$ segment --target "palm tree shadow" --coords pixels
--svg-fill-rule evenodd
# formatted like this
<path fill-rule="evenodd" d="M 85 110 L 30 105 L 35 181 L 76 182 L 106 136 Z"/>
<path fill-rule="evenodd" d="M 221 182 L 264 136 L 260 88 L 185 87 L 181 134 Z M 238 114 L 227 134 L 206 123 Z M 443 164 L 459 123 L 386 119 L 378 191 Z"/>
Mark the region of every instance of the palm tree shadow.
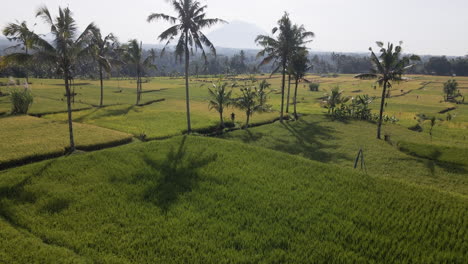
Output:
<path fill-rule="evenodd" d="M 211 155 L 205 154 L 203 150 L 196 153 L 191 152 L 189 155 L 185 146 L 186 138 L 185 136 L 177 150 L 171 149 L 163 160 L 155 160 L 146 154 L 143 158 L 144 162 L 151 168 L 150 173 L 141 173 L 135 176 L 134 180 L 137 182 L 142 182 L 146 185 L 142 195 L 144 201 L 154 203 L 166 213 L 174 203 L 178 201 L 179 197 L 185 193 L 188 193 L 197 187 L 200 177 L 199 170 L 217 159 L 217 155 Z"/>
<path fill-rule="evenodd" d="M 249 128 L 245 129 L 245 133 L 242 134 L 240 138 L 244 143 L 249 143 L 257 141 L 263 138 L 264 134 L 259 132 L 252 132 Z"/>
<path fill-rule="evenodd" d="M 98 113 L 98 117 L 100 118 L 105 117 L 120 116 L 124 116 L 128 114 L 131 110 L 136 109 L 135 106 L 136 105 L 131 105 L 127 107 L 122 109 L 118 109 L 112 110 L 114 109 L 105 109 L 102 113 Z"/>
<path fill-rule="evenodd" d="M 352 160 L 352 157 L 348 157 L 347 155 L 340 153 L 334 153 L 326 151 L 328 149 L 337 149 L 339 146 L 335 144 L 323 143 L 337 138 L 332 134 L 338 132 L 333 129 L 319 124 L 319 122 L 307 122 L 301 119 L 293 123 L 283 123 L 282 125 L 290 134 L 294 136 L 296 140 L 296 145 L 286 140 L 278 139 L 274 149 L 293 154 L 299 154 L 309 159 L 310 159 L 322 162 L 330 162 L 340 160 Z"/>
<path fill-rule="evenodd" d="M 406 153 L 411 157 L 409 158 L 405 158 L 400 160 L 409 160 L 417 162 L 422 164 L 428 169 L 432 176 L 435 176 L 435 170 L 437 166 L 447 172 L 451 173 L 464 175 L 468 174 L 467 168 L 462 164 L 444 161 L 440 161 L 439 159 L 442 154 L 439 150 L 435 150 L 427 157 L 421 157 L 410 153 Z"/>
<path fill-rule="evenodd" d="M 9 219 L 12 217 L 10 213 L 9 208 L 1 206 L 1 200 L 6 199 L 12 200 L 19 204 L 34 203 L 40 198 L 38 194 L 27 189 L 27 186 L 31 184 L 34 178 L 40 177 L 55 163 L 55 159 L 50 161 L 46 162 L 43 166 L 39 167 L 32 172 L 32 174 L 25 178 L 12 185 L 0 187 L 0 216 Z"/>

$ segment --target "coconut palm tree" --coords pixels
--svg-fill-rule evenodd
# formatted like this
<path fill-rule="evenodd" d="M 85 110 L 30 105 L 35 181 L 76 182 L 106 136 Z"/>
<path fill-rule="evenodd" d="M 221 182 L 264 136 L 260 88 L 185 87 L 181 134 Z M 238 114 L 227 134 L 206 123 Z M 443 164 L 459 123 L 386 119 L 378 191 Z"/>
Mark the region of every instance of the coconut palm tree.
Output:
<path fill-rule="evenodd" d="M 237 98 L 235 102 L 235 105 L 240 109 L 245 111 L 246 115 L 246 123 L 245 128 L 248 128 L 250 122 L 250 118 L 253 114 L 254 112 L 258 110 L 259 106 L 258 101 L 257 103 L 258 96 L 256 90 L 251 87 L 247 86 L 242 88 L 241 89 L 241 97 Z"/>
<path fill-rule="evenodd" d="M 283 122 L 284 116 L 285 86 L 285 82 L 288 65 L 293 54 L 299 50 L 304 48 L 304 45 L 310 42 L 310 38 L 314 37 L 314 32 L 307 32 L 303 26 L 293 26 L 288 14 L 286 12 L 278 22 L 278 27 L 272 28 L 272 34 L 275 35 L 278 31 L 279 33 L 276 38 L 271 36 L 261 35 L 257 36 L 255 42 L 264 48 L 257 55 L 257 57 L 264 57 L 260 64 L 263 65 L 272 63 L 277 67 L 273 70 L 273 74 L 281 69 L 282 74 L 281 93 L 282 94 L 281 107 L 280 121 Z"/>
<path fill-rule="evenodd" d="M 126 62 L 134 66 L 136 71 L 137 79 L 137 96 L 136 105 L 140 104 L 142 89 L 142 80 L 141 78 L 144 72 L 147 68 L 155 67 L 154 62 L 157 56 L 155 50 L 151 49 L 148 56 L 145 59 L 143 49 L 141 41 L 139 45 L 138 40 L 134 39 L 129 41 L 125 48 L 124 58 Z"/>
<path fill-rule="evenodd" d="M 64 79 L 67 101 L 68 123 L 69 129 L 70 145 L 69 152 L 75 151 L 75 146 L 73 130 L 70 82 L 73 78 L 74 67 L 79 58 L 86 56 L 86 48 L 93 34 L 98 29 L 93 23 L 89 24 L 81 34 L 78 34 L 78 30 L 77 25 L 69 8 L 59 8 L 58 16 L 53 18 L 48 8 L 44 6 L 38 9 L 36 16 L 41 18 L 44 22 L 51 30 L 50 34 L 54 39 L 50 43 L 42 37 L 30 31 L 26 34 L 31 38 L 33 54 L 11 54 L 6 56 L 7 61 L 21 60 L 34 58 L 36 60 L 46 63 L 54 68 L 57 74 Z"/>
<path fill-rule="evenodd" d="M 20 22 L 17 21 L 16 23 L 10 23 L 3 29 L 3 33 L 7 38 L 8 40 L 13 41 L 19 43 L 16 45 L 9 48 L 14 49 L 21 48 L 24 52 L 24 56 L 18 53 L 16 55 L 16 62 L 21 62 L 21 64 L 25 64 L 29 63 L 31 58 L 29 55 L 29 51 L 33 48 L 34 42 L 35 37 L 33 32 L 28 28 L 26 21 Z M 29 79 L 27 69 L 26 72 L 26 82 L 29 83 Z"/>
<path fill-rule="evenodd" d="M 305 76 L 307 72 L 311 68 L 310 64 L 309 66 L 308 51 L 304 49 L 293 56 L 291 63 L 291 66 L 292 74 L 294 77 L 295 82 L 294 99 L 293 101 L 294 105 L 294 116 L 296 120 L 298 119 L 297 108 L 297 99 L 298 85 L 300 80 L 304 79 Z"/>
<path fill-rule="evenodd" d="M 93 35 L 93 37 L 91 40 L 90 51 L 92 56 L 98 65 L 99 70 L 100 84 L 100 102 L 99 106 L 103 107 L 104 88 L 103 87 L 103 76 L 104 70 L 108 75 L 111 70 L 111 56 L 114 48 L 114 44 L 115 44 L 117 40 L 115 36 L 111 32 L 108 36 L 103 37 L 100 30 L 96 30 Z"/>
<path fill-rule="evenodd" d="M 191 133 L 190 107 L 189 80 L 190 56 L 190 52 L 194 48 L 201 51 L 203 59 L 207 62 L 207 58 L 204 47 L 208 47 L 216 57 L 216 49 L 209 39 L 203 34 L 202 29 L 208 28 L 216 24 L 226 22 L 218 18 L 212 19 L 206 18 L 206 12 L 207 6 L 202 4 L 196 0 L 169 0 L 174 9 L 177 13 L 177 17 L 170 16 L 165 14 L 157 13 L 153 13 L 148 16 L 147 21 L 150 22 L 158 20 L 162 20 L 170 22 L 173 25 L 165 31 L 158 37 L 160 41 L 166 41 L 166 48 L 175 38 L 179 37 L 177 43 L 175 50 L 176 57 L 180 58 L 180 61 L 185 54 L 185 74 L 186 98 L 187 120 L 188 133 Z"/>
<path fill-rule="evenodd" d="M 324 107 L 328 109 L 328 113 L 334 114 L 335 112 L 336 107 L 345 103 L 349 101 L 351 97 L 347 97 L 343 96 L 343 92 L 344 91 L 340 90 L 339 86 L 336 86 L 331 89 L 329 93 L 327 93 L 323 102 L 324 106 Z"/>
<path fill-rule="evenodd" d="M 208 88 L 210 100 L 209 101 L 209 106 L 210 110 L 214 109 L 219 113 L 220 117 L 220 127 L 223 128 L 225 127 L 224 121 L 223 117 L 224 109 L 232 105 L 233 103 L 233 99 L 231 98 L 232 94 L 232 90 L 228 91 L 227 89 L 228 85 L 228 83 L 219 81 L 218 83 L 213 83 L 212 85 L 212 89 Z"/>
<path fill-rule="evenodd" d="M 410 56 L 402 56 L 402 41 L 396 47 L 392 43 L 388 43 L 386 49 L 383 42 L 375 42 L 380 49 L 380 54 L 378 57 L 370 47 L 371 56 L 371 60 L 374 66 L 370 73 L 360 74 L 354 77 L 365 80 L 370 79 L 376 79 L 380 87 L 383 87 L 377 133 L 377 138 L 381 140 L 381 131 L 385 101 L 387 94 L 387 90 L 392 88 L 392 82 L 399 82 L 403 80 L 403 74 L 410 68 L 414 66 L 411 62 L 420 60 L 420 57 L 414 55 Z"/>

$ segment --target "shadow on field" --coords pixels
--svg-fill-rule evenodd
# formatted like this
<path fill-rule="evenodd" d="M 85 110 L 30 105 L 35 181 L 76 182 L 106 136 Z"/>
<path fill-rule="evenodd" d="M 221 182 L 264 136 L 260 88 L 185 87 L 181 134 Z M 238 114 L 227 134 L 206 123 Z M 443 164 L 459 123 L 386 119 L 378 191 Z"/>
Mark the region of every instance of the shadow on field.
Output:
<path fill-rule="evenodd" d="M 413 162 L 417 162 L 422 164 L 428 169 L 432 176 L 435 176 L 435 170 L 437 166 L 447 172 L 452 173 L 464 175 L 468 174 L 467 168 L 462 164 L 444 161 L 440 161 L 439 159 L 442 154 L 439 150 L 435 150 L 427 157 L 422 157 L 415 155 L 410 154 L 412 153 L 407 153 L 411 158 L 405 158 L 400 160 L 408 160 Z"/>
<path fill-rule="evenodd" d="M 352 158 L 340 153 L 331 153 L 324 150 L 329 149 L 336 149 L 339 145 L 326 143 L 337 138 L 331 134 L 342 133 L 326 126 L 320 125 L 320 122 L 308 122 L 302 119 L 294 122 L 288 122 L 280 123 L 280 126 L 285 129 L 287 134 L 275 135 L 269 135 L 264 132 L 259 132 L 247 128 L 244 133 L 240 134 L 239 138 L 245 143 L 262 142 L 263 139 L 266 139 L 268 147 L 278 151 L 284 152 L 295 155 L 300 155 L 306 158 L 322 162 L 328 162 L 340 160 L 345 160 L 352 161 Z M 293 140 L 290 139 L 292 135 Z"/>
<path fill-rule="evenodd" d="M 300 154 L 309 159 L 310 159 L 322 162 L 330 162 L 340 160 L 352 160 L 352 158 L 348 157 L 344 154 L 338 153 L 333 153 L 325 152 L 326 149 L 336 149 L 340 145 L 324 143 L 330 140 L 337 139 L 331 133 L 339 133 L 332 128 L 320 125 L 319 122 L 308 122 L 301 119 L 293 123 L 283 123 L 282 126 L 292 135 L 296 138 L 296 144 L 292 144 L 286 140 L 278 139 L 278 143 L 275 147 L 275 149 L 281 151 L 293 154 Z"/>
<path fill-rule="evenodd" d="M 13 213 L 9 210 L 9 206 L 6 206 L 3 202 L 7 200 L 13 201 L 14 203 L 19 204 L 35 203 L 39 197 L 37 193 L 31 191 L 26 188 L 29 184 L 30 185 L 33 178 L 42 176 L 44 172 L 52 166 L 55 161 L 49 161 L 28 176 L 22 179 L 18 179 L 18 182 L 7 186 L 0 186 L 0 215 L 13 224 L 17 223 L 16 222 Z"/>
<path fill-rule="evenodd" d="M 131 105 L 129 106 L 124 108 L 118 109 L 95 108 L 94 110 L 80 117 L 75 119 L 76 122 L 81 122 L 85 121 L 88 117 L 95 116 L 94 119 L 109 117 L 127 115 L 130 111 L 135 110 L 138 112 L 137 107 L 136 109 L 135 105 Z"/>
<path fill-rule="evenodd" d="M 136 176 L 137 181 L 144 182 L 146 186 L 143 193 L 143 200 L 153 203 L 159 207 L 166 213 L 174 203 L 185 193 L 191 192 L 197 186 L 199 178 L 199 170 L 217 159 L 217 155 L 205 155 L 203 151 L 188 154 L 185 144 L 187 137 L 183 137 L 182 141 L 177 150 L 171 149 L 163 160 L 154 160 L 146 154 L 143 158 L 146 164 L 151 168 L 151 172 L 140 174 Z"/>

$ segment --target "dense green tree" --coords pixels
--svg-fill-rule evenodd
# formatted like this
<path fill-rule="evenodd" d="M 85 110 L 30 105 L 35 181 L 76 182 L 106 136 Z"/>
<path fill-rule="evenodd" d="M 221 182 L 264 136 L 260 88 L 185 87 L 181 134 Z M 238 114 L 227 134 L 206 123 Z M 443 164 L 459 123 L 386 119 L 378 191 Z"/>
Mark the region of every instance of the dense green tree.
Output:
<path fill-rule="evenodd" d="M 356 78 L 363 79 L 377 79 L 377 82 L 382 89 L 382 93 L 380 110 L 377 133 L 377 138 L 381 140 L 381 130 L 383 118 L 383 114 L 385 105 L 385 99 L 387 95 L 387 91 L 392 87 L 392 83 L 402 81 L 402 76 L 408 69 L 412 67 L 411 62 L 420 60 L 420 57 L 414 55 L 410 56 L 402 56 L 402 51 L 401 42 L 397 47 L 390 43 L 389 42 L 385 49 L 383 42 L 375 42 L 380 49 L 380 54 L 378 57 L 370 47 L 369 49 L 371 52 L 371 60 L 374 66 L 369 73 L 356 75 Z"/>
<path fill-rule="evenodd" d="M 444 56 L 440 56 L 442 57 L 431 57 L 427 63 L 426 64 L 426 70 L 429 74 L 433 74 L 442 76 L 446 76 L 451 75 L 452 70 L 451 69 L 451 64 L 448 59 Z"/>
<path fill-rule="evenodd" d="M 208 60 L 204 48 L 204 47 L 208 47 L 215 56 L 216 54 L 216 49 L 209 39 L 205 36 L 202 30 L 224 21 L 220 19 L 212 19 L 206 18 L 206 12 L 207 6 L 202 4 L 196 0 L 170 0 L 171 5 L 177 13 L 177 17 L 175 17 L 160 13 L 154 13 L 148 16 L 147 21 L 150 22 L 157 20 L 163 20 L 175 24 L 159 35 L 159 41 L 167 41 L 166 46 L 170 44 L 174 39 L 178 37 L 178 41 L 175 50 L 175 55 L 181 59 L 185 54 L 185 73 L 187 121 L 188 133 L 191 133 L 190 108 L 189 78 L 190 56 L 190 52 L 194 47 L 199 50 L 200 50 L 205 61 Z"/>
<path fill-rule="evenodd" d="M 449 100 L 449 98 L 454 97 L 457 95 L 458 87 L 458 82 L 454 79 L 450 80 L 449 80 L 446 82 L 444 84 L 443 90 L 446 96 L 445 101 Z"/>

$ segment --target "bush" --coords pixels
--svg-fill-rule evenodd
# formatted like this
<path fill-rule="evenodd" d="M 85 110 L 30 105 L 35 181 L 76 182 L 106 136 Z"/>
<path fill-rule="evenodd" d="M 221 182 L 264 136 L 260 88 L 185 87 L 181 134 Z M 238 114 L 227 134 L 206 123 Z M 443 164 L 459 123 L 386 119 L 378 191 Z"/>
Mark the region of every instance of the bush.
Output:
<path fill-rule="evenodd" d="M 309 86 L 309 90 L 313 92 L 315 92 L 319 91 L 320 83 L 310 83 Z"/>
<path fill-rule="evenodd" d="M 16 89 L 11 92 L 11 96 L 12 108 L 11 114 L 27 114 L 28 111 L 33 102 L 33 97 L 30 91 L 28 90 L 16 90 Z"/>

